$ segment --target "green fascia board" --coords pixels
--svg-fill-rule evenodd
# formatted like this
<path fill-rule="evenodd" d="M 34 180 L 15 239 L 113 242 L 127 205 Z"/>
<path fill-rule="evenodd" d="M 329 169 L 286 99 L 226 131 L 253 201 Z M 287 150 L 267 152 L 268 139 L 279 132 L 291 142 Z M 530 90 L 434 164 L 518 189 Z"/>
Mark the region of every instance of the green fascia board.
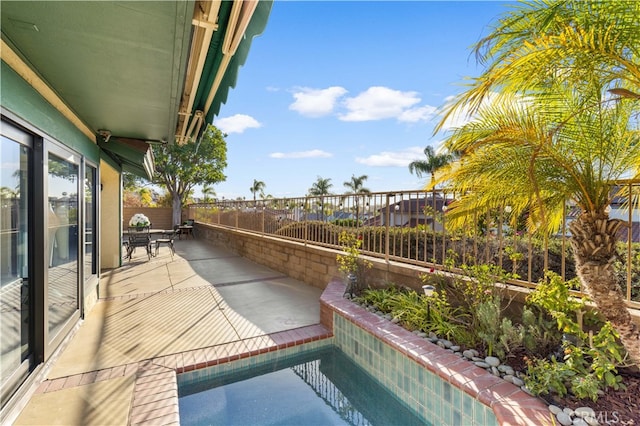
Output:
<path fill-rule="evenodd" d="M 267 23 L 273 4 L 273 0 L 263 0 L 258 3 L 250 22 L 245 32 L 245 36 L 239 45 L 235 55 L 230 62 L 211 106 L 205 117 L 205 123 L 212 123 L 214 116 L 218 115 L 222 104 L 227 102 L 229 90 L 236 86 L 239 69 L 246 62 L 253 38 L 263 33 Z M 222 45 L 232 7 L 232 2 L 222 2 L 219 22 L 221 30 L 215 32 L 211 42 L 194 102 L 194 110 L 203 110 L 211 87 L 222 60 Z M 202 132 L 206 126 L 202 126 Z"/>
<path fill-rule="evenodd" d="M 92 141 L 54 107 L 8 65 L 1 60 L 0 77 L 0 105 L 17 117 L 55 140 L 77 152 L 91 161 L 98 162 L 100 158 L 100 151 L 97 145 Z"/>

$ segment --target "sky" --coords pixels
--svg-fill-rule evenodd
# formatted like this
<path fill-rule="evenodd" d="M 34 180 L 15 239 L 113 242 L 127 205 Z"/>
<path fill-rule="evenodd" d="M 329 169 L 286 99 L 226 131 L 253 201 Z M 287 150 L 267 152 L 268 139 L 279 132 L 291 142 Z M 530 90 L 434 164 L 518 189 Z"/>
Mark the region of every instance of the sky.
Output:
<path fill-rule="evenodd" d="M 249 189 L 255 179 L 265 183 L 265 193 L 277 198 L 305 196 L 318 177 L 331 179 L 331 192 L 337 194 L 347 192 L 344 182 L 354 176 L 368 175 L 363 185 L 373 192 L 421 189 L 427 182 L 427 176 L 420 178 L 408 171 L 410 161 L 427 159 L 422 151 L 429 145 L 439 149 L 444 134 L 433 134 L 441 109 L 451 97 L 464 90 L 464 78 L 477 76 L 482 72 L 471 47 L 488 34 L 497 17 L 508 10 L 508 3 L 472 1 L 318 1 L 289 1 L 275 0 L 264 32 L 253 40 L 246 64 L 240 68 L 236 87 L 230 90 L 227 103 L 223 105 L 213 124 L 227 134 L 227 181 L 214 185 L 218 199 L 254 198 Z"/>

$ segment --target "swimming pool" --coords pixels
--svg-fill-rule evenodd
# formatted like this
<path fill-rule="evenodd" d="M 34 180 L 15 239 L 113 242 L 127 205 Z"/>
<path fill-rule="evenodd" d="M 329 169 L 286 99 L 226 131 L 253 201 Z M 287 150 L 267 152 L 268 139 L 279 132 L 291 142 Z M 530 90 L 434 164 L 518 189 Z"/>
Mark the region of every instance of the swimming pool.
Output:
<path fill-rule="evenodd" d="M 335 347 L 330 346 L 311 351 L 289 355 L 283 355 L 259 362 L 249 362 L 246 367 L 224 372 L 208 369 L 178 375 L 179 408 L 181 425 L 217 424 L 222 425 L 392 425 L 429 425 Z"/>

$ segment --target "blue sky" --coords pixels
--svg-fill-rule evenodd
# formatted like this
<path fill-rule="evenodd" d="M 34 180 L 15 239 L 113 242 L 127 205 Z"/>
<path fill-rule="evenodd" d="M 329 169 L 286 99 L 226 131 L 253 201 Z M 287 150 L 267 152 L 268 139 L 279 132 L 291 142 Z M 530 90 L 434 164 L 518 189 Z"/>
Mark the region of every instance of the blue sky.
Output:
<path fill-rule="evenodd" d="M 214 124 L 227 134 L 228 161 L 227 180 L 214 186 L 218 198 L 253 197 L 249 190 L 255 178 L 266 183 L 265 193 L 277 197 L 304 196 L 318 177 L 331 178 L 332 192 L 338 194 L 347 191 L 343 184 L 353 176 L 368 175 L 365 186 L 373 192 L 422 188 L 427 181 L 409 173 L 408 165 L 411 161 L 424 158 L 423 150 L 428 145 L 439 147 L 442 135 L 433 135 L 433 128 L 439 119 L 438 111 L 450 97 L 461 91 L 463 79 L 481 73 L 470 47 L 488 33 L 490 24 L 509 7 L 504 2 L 456 1 L 412 1 L 404 2 L 358 1 L 352 2 L 330 1 L 316 2 L 275 0 L 265 33 L 254 39 L 247 62 L 240 70 L 236 88 L 232 89 Z"/>

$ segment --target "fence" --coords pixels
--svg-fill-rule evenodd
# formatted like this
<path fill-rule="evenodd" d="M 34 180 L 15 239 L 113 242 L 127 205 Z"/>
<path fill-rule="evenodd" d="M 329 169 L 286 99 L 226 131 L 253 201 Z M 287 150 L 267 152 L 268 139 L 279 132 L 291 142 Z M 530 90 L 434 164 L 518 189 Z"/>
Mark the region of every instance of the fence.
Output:
<path fill-rule="evenodd" d="M 531 288 L 544 277 L 545 271 L 553 271 L 567 280 L 575 277 L 576 273 L 569 240 L 568 224 L 579 213 L 570 207 L 565 209 L 561 228 L 555 235 L 540 237 L 527 234 L 522 221 L 512 215 L 509 206 L 499 209 L 492 209 L 468 219 L 463 229 L 451 230 L 447 223 L 447 207 L 455 198 L 455 194 L 440 190 L 428 191 L 409 191 L 250 200 L 223 200 L 207 204 L 193 204 L 187 207 L 189 217 L 203 223 L 218 225 L 340 250 L 339 234 L 343 231 L 355 232 L 362 243 L 361 252 L 370 256 L 438 269 L 454 269 L 463 264 L 494 264 L 513 274 L 510 283 Z M 615 197 L 610 207 L 609 216 L 628 223 L 619 236 L 619 256 L 615 264 L 615 270 L 627 301 L 640 303 L 640 210 L 638 206 L 639 183 L 624 183 L 625 195 Z"/>

